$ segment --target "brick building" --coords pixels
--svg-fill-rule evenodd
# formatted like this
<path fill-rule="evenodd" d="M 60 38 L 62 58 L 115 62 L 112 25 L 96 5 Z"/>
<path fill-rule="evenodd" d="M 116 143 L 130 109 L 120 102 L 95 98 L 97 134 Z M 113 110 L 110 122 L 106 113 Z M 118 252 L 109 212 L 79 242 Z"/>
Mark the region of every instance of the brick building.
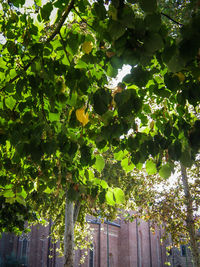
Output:
<path fill-rule="evenodd" d="M 165 245 L 161 245 L 160 240 L 162 233 L 160 229 L 156 229 L 154 235 L 150 230 L 149 223 L 140 220 L 132 222 L 125 222 L 124 220 L 120 220 L 113 222 L 106 222 L 102 223 L 98 220 L 94 219 L 90 219 L 89 221 L 93 230 L 93 248 L 89 251 L 84 264 L 79 264 L 80 259 L 84 251 L 76 251 L 75 262 L 75 267 L 129 267 L 164 267 L 167 260 Z M 50 232 L 50 226 L 46 227 L 40 226 L 34 226 L 29 234 L 17 237 L 12 234 L 3 234 L 2 238 L 0 241 L 0 267 L 18 266 L 39 267 L 63 267 L 63 258 L 58 257 L 56 250 L 57 244 L 53 244 L 48 236 Z"/>

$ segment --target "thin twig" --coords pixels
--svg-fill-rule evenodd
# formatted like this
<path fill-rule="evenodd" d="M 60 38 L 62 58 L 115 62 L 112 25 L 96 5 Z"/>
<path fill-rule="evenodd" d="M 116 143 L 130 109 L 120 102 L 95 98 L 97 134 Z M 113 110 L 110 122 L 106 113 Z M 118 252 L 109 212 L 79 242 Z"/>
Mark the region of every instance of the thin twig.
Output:
<path fill-rule="evenodd" d="M 65 47 L 64 41 L 60 32 L 59 31 L 59 35 L 61 39 L 61 43 L 63 47 L 63 49 L 70 64 L 71 64 L 68 54 Z"/>
<path fill-rule="evenodd" d="M 75 0 L 72 0 L 70 4 L 66 6 L 66 7 L 60 20 L 56 28 L 49 38 L 48 38 L 46 42 L 48 43 L 49 42 L 53 40 L 55 36 L 59 33 L 61 28 L 70 12 L 74 6 Z"/>
<path fill-rule="evenodd" d="M 7 86 L 7 84 L 12 83 L 16 80 L 21 77 L 21 73 L 20 73 L 11 79 L 10 80 L 5 86 L 1 88 L 1 91 L 5 90 L 5 89 Z M 35 56 L 28 64 L 24 66 L 23 70 L 26 71 L 32 64 L 37 58 L 39 56 Z"/>
<path fill-rule="evenodd" d="M 66 19 L 73 7 L 75 2 L 75 0 L 72 0 L 69 5 L 67 5 L 59 22 L 56 28 L 50 36 L 46 41 L 45 44 L 46 44 L 53 40 L 56 35 L 60 32 L 60 30 Z M 12 83 L 16 80 L 21 77 L 21 74 L 18 74 L 13 78 L 8 81 L 5 86 L 1 88 L 1 91 L 5 90 L 7 84 Z M 38 57 L 38 55 L 34 57 L 23 69 L 25 71 L 27 70 Z"/>
<path fill-rule="evenodd" d="M 166 17 L 170 20 L 176 24 L 180 26 L 183 26 L 183 24 L 178 22 L 172 18 L 168 15 L 162 12 L 161 11 L 161 15 L 162 15 Z"/>
<path fill-rule="evenodd" d="M 73 9 L 75 12 L 83 22 L 87 24 L 89 27 L 95 31 L 97 30 L 92 26 L 89 24 L 88 23 L 83 17 L 82 19 L 82 17 L 79 13 L 75 8 L 74 6 Z"/>

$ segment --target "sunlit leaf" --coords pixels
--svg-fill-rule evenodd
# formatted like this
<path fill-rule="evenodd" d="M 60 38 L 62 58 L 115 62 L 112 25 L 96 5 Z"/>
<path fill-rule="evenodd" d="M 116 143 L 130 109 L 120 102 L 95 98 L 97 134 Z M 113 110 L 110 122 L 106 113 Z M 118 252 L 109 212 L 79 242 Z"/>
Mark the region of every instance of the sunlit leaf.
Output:
<path fill-rule="evenodd" d="M 156 164 L 152 161 L 154 160 L 148 160 L 146 163 L 146 172 L 150 175 L 156 174 L 157 172 Z"/>
<path fill-rule="evenodd" d="M 105 198 L 106 196 L 106 202 L 110 205 L 112 206 L 115 205 L 114 195 L 113 191 L 109 189 L 106 193 Z"/>
<path fill-rule="evenodd" d="M 103 157 L 99 155 L 96 156 L 96 161 L 94 166 L 100 173 L 102 171 L 105 165 L 105 162 Z"/>
<path fill-rule="evenodd" d="M 113 191 L 116 203 L 118 204 L 122 204 L 125 200 L 124 191 L 123 193 L 122 189 L 118 188 L 114 188 Z"/>
<path fill-rule="evenodd" d="M 159 174 L 162 178 L 167 179 L 170 177 L 172 170 L 171 166 L 169 164 L 165 164 L 167 165 L 164 165 L 160 168 L 159 173 Z"/>

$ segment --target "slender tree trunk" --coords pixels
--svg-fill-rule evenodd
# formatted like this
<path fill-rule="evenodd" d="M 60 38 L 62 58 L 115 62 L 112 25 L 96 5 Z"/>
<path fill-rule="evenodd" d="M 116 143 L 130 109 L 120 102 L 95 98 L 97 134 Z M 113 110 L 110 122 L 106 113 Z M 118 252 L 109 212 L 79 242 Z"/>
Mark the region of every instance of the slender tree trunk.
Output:
<path fill-rule="evenodd" d="M 189 234 L 191 251 L 192 251 L 193 261 L 194 267 L 200 267 L 200 260 L 197 241 L 196 235 L 197 233 L 196 232 L 194 220 L 193 211 L 193 202 L 192 197 L 190 193 L 186 169 L 181 163 L 181 173 L 182 181 L 185 197 L 186 206 L 187 210 L 186 221 L 187 230 Z"/>
<path fill-rule="evenodd" d="M 74 204 L 74 202 L 69 200 L 67 190 L 66 191 L 66 196 L 65 215 L 65 223 L 64 242 L 64 267 L 73 267 L 74 265 L 74 229 L 75 223 L 77 219 L 80 209 L 80 201 L 76 201 Z"/>
<path fill-rule="evenodd" d="M 74 265 L 74 203 L 69 200 L 68 198 L 67 191 L 66 193 L 66 197 L 65 216 L 65 224 L 64 243 L 64 267 L 73 267 Z"/>

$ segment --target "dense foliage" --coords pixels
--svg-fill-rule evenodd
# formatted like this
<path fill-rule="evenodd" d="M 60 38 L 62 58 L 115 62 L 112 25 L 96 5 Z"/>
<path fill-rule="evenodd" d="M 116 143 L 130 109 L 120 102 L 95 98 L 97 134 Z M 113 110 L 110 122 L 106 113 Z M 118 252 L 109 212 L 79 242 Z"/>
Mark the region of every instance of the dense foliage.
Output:
<path fill-rule="evenodd" d="M 57 0 L 47 1 L 43 6 L 40 0 L 35 0 L 30 8 L 25 6 L 25 0 L 1 1 L 0 10 L 0 31 L 2 31 L 0 49 L 0 174 L 0 199 L 2 207 L 0 219 L 0 231 L 22 229 L 24 220 L 33 220 L 38 215 L 58 221 L 62 220 L 66 187 L 71 200 L 81 202 L 83 211 L 87 212 L 97 204 L 104 209 L 103 203 L 112 206 L 124 202 L 124 196 L 119 184 L 106 181 L 94 173 L 103 171 L 105 163 L 102 156 L 109 148 L 112 152 L 115 160 L 128 172 L 136 168 L 140 170 L 145 163 L 147 175 L 159 174 L 162 179 L 167 179 L 173 170 L 175 161 L 180 161 L 186 168 L 191 166 L 200 147 L 200 121 L 198 117 L 200 96 L 200 52 L 200 24 L 199 1 L 164 1 L 170 4 L 166 7 L 163 1 L 149 0 L 75 1 Z M 124 64 L 131 66 L 131 72 L 123 78 L 117 89 L 113 90 L 108 87 L 109 79 L 115 77 Z M 129 194 L 127 183 L 121 187 Z M 133 178 L 128 177 L 129 184 L 133 186 Z M 55 22 L 50 17 L 56 12 Z M 17 215 L 9 217 L 11 212 Z"/>

